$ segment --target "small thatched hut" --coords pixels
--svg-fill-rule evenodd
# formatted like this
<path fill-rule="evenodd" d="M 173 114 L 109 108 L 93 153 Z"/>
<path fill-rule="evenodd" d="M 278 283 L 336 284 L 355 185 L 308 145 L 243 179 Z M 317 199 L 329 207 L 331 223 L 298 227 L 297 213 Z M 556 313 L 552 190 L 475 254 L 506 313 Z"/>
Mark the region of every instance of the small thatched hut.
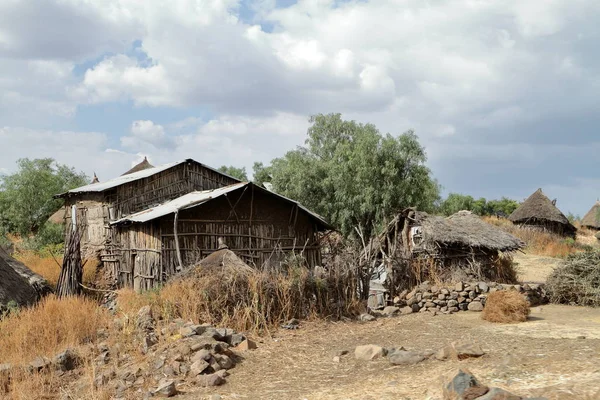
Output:
<path fill-rule="evenodd" d="M 543 192 L 540 188 L 529 197 L 510 215 L 508 219 L 515 224 L 541 229 L 558 234 L 562 236 L 575 237 L 576 233 L 576 229 L 556 206 L 556 200 L 551 201 Z"/>
<path fill-rule="evenodd" d="M 397 216 L 387 227 L 377 241 L 388 275 L 392 275 L 393 287 L 409 288 L 425 280 L 449 281 L 458 280 L 480 280 L 502 282 L 510 282 L 516 279 L 511 260 L 510 253 L 519 250 L 525 246 L 521 240 L 498 228 L 485 222 L 469 211 L 461 211 L 447 218 L 432 215 L 412 209 L 407 209 Z"/>
<path fill-rule="evenodd" d="M 12 303 L 18 306 L 25 306 L 33 304 L 43 296 L 51 292 L 50 287 L 44 278 L 36 274 L 20 262 L 11 257 L 0 247 L 0 311 L 4 310 Z"/>
<path fill-rule="evenodd" d="M 586 227 L 587 228 L 596 230 L 600 230 L 600 201 L 597 201 L 583 218 L 581 222 L 582 227 Z"/>

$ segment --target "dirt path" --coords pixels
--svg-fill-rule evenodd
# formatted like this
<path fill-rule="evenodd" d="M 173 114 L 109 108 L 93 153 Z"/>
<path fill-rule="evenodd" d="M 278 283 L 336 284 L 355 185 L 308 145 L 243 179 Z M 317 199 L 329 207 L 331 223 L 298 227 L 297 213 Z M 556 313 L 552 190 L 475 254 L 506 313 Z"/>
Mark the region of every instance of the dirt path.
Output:
<path fill-rule="evenodd" d="M 551 273 L 558 265 L 562 259 L 543 256 L 532 255 L 530 254 L 516 253 L 513 260 L 518 264 L 519 280 L 523 282 L 530 282 L 543 283 Z"/>
<path fill-rule="evenodd" d="M 467 368 L 486 383 L 509 389 L 521 395 L 546 396 L 550 399 L 600 399 L 600 310 L 554 305 L 533 309 L 531 321 L 516 325 L 501 325 L 488 323 L 480 319 L 480 314 L 463 312 L 452 315 L 415 314 L 365 323 L 352 322 L 338 323 L 305 323 L 299 331 L 281 331 L 273 338 L 259 343 L 259 349 L 246 354 L 246 360 L 234 369 L 226 385 L 218 388 L 191 392 L 185 399 L 202 399 L 213 393 L 219 393 L 223 399 L 275 399 L 279 400 L 348 399 L 440 399 L 443 382 L 458 368 Z M 377 344 L 385 346 L 403 346 L 409 350 L 436 350 L 448 343 L 457 340 L 479 343 L 487 353 L 483 358 L 458 362 L 429 360 L 414 366 L 393 366 L 384 360 L 368 362 L 356 361 L 351 352 L 359 344 Z M 351 354 L 343 357 L 339 363 L 332 360 L 338 350 L 349 350 Z"/>

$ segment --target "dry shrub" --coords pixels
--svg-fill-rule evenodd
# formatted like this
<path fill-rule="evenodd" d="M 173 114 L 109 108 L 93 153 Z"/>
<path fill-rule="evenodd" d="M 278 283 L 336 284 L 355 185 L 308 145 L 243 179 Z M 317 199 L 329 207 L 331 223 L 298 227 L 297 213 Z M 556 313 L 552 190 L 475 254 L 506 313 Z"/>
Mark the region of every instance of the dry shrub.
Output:
<path fill-rule="evenodd" d="M 600 306 L 600 251 L 589 251 L 582 253 L 574 254 L 570 256 L 559 265 L 552 273 L 547 280 L 546 287 L 550 294 L 550 301 L 557 303 L 572 304 L 597 307 Z"/>
<path fill-rule="evenodd" d="M 530 308 L 528 303 L 524 297 L 519 293 L 515 291 L 497 291 L 489 294 L 486 300 L 485 307 L 482 313 L 482 318 L 490 322 L 503 323 L 510 323 L 525 322 L 530 313 Z"/>
<path fill-rule="evenodd" d="M 29 250 L 24 250 L 15 254 L 15 258 L 26 265 L 29 269 L 45 278 L 52 287 L 56 287 L 61 268 L 59 264 L 62 263 L 62 257 L 53 257 L 49 254 L 44 254 Z M 83 283 L 87 284 L 94 282 L 97 268 L 100 262 L 96 260 L 85 261 L 83 275 Z"/>
<path fill-rule="evenodd" d="M 338 318 L 356 313 L 360 305 L 356 285 L 350 282 L 347 275 L 336 274 L 331 271 L 321 278 L 316 278 L 305 268 L 294 268 L 283 271 L 235 271 L 218 268 L 198 268 L 183 279 L 174 280 L 160 290 L 137 294 L 131 291 L 121 291 L 119 295 L 119 311 L 132 317 L 141 306 L 147 304 L 151 305 L 154 315 L 166 321 L 178 318 L 232 328 L 241 331 L 260 333 L 265 332 L 282 322 L 294 318 L 307 318 L 312 316 Z"/>

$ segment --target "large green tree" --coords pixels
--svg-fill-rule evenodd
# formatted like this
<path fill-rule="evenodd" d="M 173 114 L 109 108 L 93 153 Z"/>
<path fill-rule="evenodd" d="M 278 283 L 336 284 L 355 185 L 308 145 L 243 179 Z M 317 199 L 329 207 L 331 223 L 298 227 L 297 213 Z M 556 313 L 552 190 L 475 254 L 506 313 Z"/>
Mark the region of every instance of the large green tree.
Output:
<path fill-rule="evenodd" d="M 68 166 L 56 163 L 52 158 L 37 159 L 31 160 L 26 158 L 18 160 L 16 172 L 12 174 L 0 175 L 0 229 L 6 232 L 16 233 L 25 236 L 38 231 L 52 214 L 58 210 L 63 204 L 63 200 L 53 198 L 54 195 L 85 184 L 89 181 L 86 175 Z"/>
<path fill-rule="evenodd" d="M 217 170 L 224 173 L 230 176 L 245 182 L 248 181 L 247 173 L 245 167 L 240 167 L 242 168 L 231 166 L 227 166 L 223 165 Z"/>
<path fill-rule="evenodd" d="M 343 120 L 340 114 L 319 115 L 312 116 L 305 146 L 289 152 L 280 158 L 274 159 L 266 171 L 263 165 L 255 166 L 255 170 L 270 175 L 274 191 L 299 201 L 323 216 L 347 235 L 351 235 L 359 227 L 367 237 L 385 221 L 403 208 L 413 206 L 430 212 L 439 198 L 439 187 L 426 164 L 426 153 L 412 130 L 397 136 L 382 133 L 373 125 Z"/>
<path fill-rule="evenodd" d="M 445 200 L 441 202 L 438 211 L 442 214 L 448 216 L 462 210 L 467 210 L 481 216 L 489 215 L 493 215 L 497 213 L 502 213 L 509 215 L 520 205 L 517 201 L 504 197 L 498 200 L 487 200 L 484 198 L 480 198 L 476 201 L 472 196 L 455 193 L 450 193 Z"/>

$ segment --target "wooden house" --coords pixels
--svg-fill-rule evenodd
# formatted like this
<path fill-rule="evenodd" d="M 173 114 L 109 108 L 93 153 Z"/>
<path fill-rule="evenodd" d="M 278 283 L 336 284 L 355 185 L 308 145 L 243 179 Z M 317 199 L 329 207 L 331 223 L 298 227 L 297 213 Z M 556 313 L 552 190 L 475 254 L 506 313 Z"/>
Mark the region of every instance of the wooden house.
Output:
<path fill-rule="evenodd" d="M 100 258 L 107 273 L 118 287 L 133 287 L 138 290 L 154 287 L 175 273 L 195 263 L 225 244 L 251 266 L 262 267 L 274 266 L 287 251 L 301 251 L 310 266 L 319 265 L 321 257 L 317 239 L 318 232 L 330 228 L 325 221 L 296 202 L 250 183 L 241 182 L 193 160 L 189 159 L 181 162 L 138 170 L 106 182 L 88 185 L 62 194 L 68 208 L 75 209 L 78 223 L 83 227 L 82 249 L 87 255 L 94 254 Z M 65 219 L 69 227 L 71 214 Z"/>

